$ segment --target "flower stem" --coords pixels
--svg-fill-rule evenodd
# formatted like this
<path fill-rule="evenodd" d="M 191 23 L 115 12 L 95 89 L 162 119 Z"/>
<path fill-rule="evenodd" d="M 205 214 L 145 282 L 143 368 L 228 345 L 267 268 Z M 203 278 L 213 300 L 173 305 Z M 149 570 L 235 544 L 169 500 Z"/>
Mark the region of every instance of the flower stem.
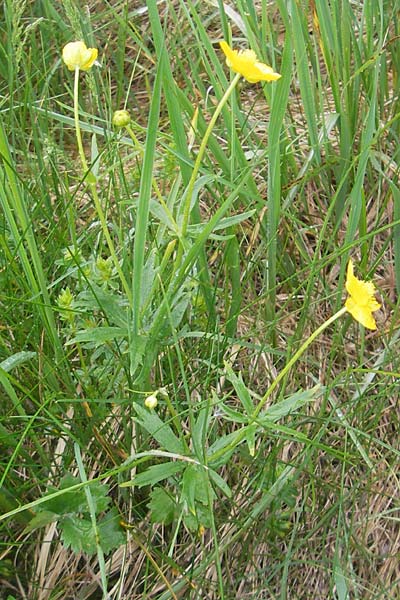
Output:
<path fill-rule="evenodd" d="M 340 317 L 347 312 L 346 307 L 343 307 L 333 315 L 311 334 L 291 358 L 267 390 L 255 409 L 255 410 L 252 416 L 254 420 L 262 409 L 269 397 L 291 368 L 316 338 L 329 326 Z"/>
<path fill-rule="evenodd" d="M 74 87 L 74 115 L 76 136 L 79 154 L 84 172 L 85 173 L 89 172 L 88 166 L 85 155 L 83 147 L 82 138 L 79 119 L 79 77 L 80 71 L 78 67 L 75 68 Z"/>
<path fill-rule="evenodd" d="M 191 201 L 195 183 L 210 135 L 221 112 L 226 103 L 236 86 L 241 76 L 239 73 L 237 73 L 226 90 L 223 96 L 219 102 L 209 123 L 201 143 L 199 149 L 194 165 L 191 177 L 187 189 L 183 217 L 181 232 L 182 238 L 184 238 L 187 232 L 190 214 Z"/>
<path fill-rule="evenodd" d="M 331 324 L 347 312 L 346 307 L 343 307 L 333 315 L 311 334 L 291 358 L 267 390 L 262 398 L 256 407 L 247 424 L 240 429 L 236 438 L 232 440 L 228 447 L 224 447 L 216 451 L 213 455 L 208 458 L 208 464 L 216 460 L 226 453 L 228 453 L 245 439 L 249 426 L 251 427 L 255 422 L 260 412 L 264 406 L 268 398 L 286 375 L 291 368 L 315 339 Z"/>
<path fill-rule="evenodd" d="M 74 91 L 74 117 L 76 136 L 79 154 L 83 169 L 94 203 L 96 212 L 98 216 L 102 229 L 103 234 L 108 246 L 113 262 L 130 305 L 132 305 L 132 297 L 130 288 L 120 265 L 113 242 L 108 229 L 107 223 L 98 194 L 96 185 L 96 181 L 93 173 L 89 172 L 89 167 L 85 155 L 82 140 L 79 118 L 79 68 L 75 68 Z"/>

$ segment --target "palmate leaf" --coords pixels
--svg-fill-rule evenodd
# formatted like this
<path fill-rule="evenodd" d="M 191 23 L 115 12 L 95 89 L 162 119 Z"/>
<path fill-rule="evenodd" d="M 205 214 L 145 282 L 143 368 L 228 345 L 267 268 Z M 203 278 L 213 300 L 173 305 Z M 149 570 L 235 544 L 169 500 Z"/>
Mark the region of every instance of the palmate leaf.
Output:
<path fill-rule="evenodd" d="M 147 505 L 151 513 L 150 517 L 152 522 L 167 525 L 172 523 L 176 515 L 178 509 L 178 505 L 170 495 L 166 492 L 164 488 L 156 487 L 150 492 L 150 501 Z"/>
<path fill-rule="evenodd" d="M 95 554 L 97 549 L 95 531 L 94 531 L 90 517 L 80 518 L 76 516 L 65 516 L 59 523 L 61 531 L 61 538 L 65 547 L 70 548 L 77 553 L 82 551 L 89 555 Z M 99 543 L 105 555 L 125 542 L 125 534 L 120 524 L 120 517 L 117 509 L 112 507 L 97 523 L 99 539 Z"/>
<path fill-rule="evenodd" d="M 50 487 L 48 493 L 50 494 L 59 490 L 65 490 L 65 493 L 42 504 L 37 509 L 54 513 L 59 516 L 72 513 L 82 513 L 90 511 L 88 510 L 86 495 L 83 489 L 75 490 L 69 493 L 68 488 L 81 482 L 81 480 L 67 473 L 61 480 L 59 488 Z M 108 486 L 94 481 L 91 485 L 91 491 L 96 513 L 100 513 L 106 509 L 110 501 L 108 495 Z"/>

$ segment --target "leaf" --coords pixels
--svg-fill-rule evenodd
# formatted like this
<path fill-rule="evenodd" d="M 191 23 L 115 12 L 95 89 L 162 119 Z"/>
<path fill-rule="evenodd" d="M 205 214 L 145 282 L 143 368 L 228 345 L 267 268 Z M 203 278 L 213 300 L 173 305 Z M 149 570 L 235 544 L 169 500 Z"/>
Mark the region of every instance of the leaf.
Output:
<path fill-rule="evenodd" d="M 190 531 L 198 531 L 200 526 L 208 528 L 211 527 L 211 521 L 210 512 L 211 508 L 198 504 L 196 507 L 196 514 L 188 513 L 184 514 L 183 519 L 185 524 Z"/>
<path fill-rule="evenodd" d="M 182 481 L 182 488 L 181 501 L 186 505 L 188 509 L 192 514 L 196 514 L 195 503 L 196 491 L 196 487 L 198 480 L 198 473 L 195 465 L 188 465 L 185 470 L 183 474 Z"/>
<path fill-rule="evenodd" d="M 126 543 L 126 535 L 120 524 L 120 516 L 117 508 L 114 507 L 108 511 L 98 523 L 98 530 L 100 541 L 100 545 L 104 553 L 106 554 L 122 545 Z"/>
<path fill-rule="evenodd" d="M 165 490 L 164 488 L 156 487 L 150 492 L 150 501 L 147 505 L 151 513 L 151 521 L 154 523 L 159 523 L 167 525 L 171 524 L 173 522 L 177 508 L 177 504 Z"/>
<path fill-rule="evenodd" d="M 229 364 L 225 362 L 225 368 L 227 375 L 228 380 L 232 383 L 240 401 L 242 404 L 248 416 L 252 415 L 254 411 L 254 404 L 249 391 L 243 381 L 241 373 L 240 372 L 238 377 L 234 372 Z"/>
<path fill-rule="evenodd" d="M 249 453 L 251 457 L 254 457 L 255 453 L 255 445 L 256 439 L 255 435 L 257 430 L 258 425 L 252 424 L 254 425 L 248 425 L 246 428 L 246 440 L 248 445 Z"/>
<path fill-rule="evenodd" d="M 82 551 L 90 555 L 96 553 L 96 544 L 95 537 L 91 521 L 89 518 L 86 519 L 74 517 L 64 517 L 62 521 L 60 521 L 61 537 L 65 548 L 71 548 L 76 553 Z"/>
<path fill-rule="evenodd" d="M 240 223 L 245 220 L 249 219 L 256 211 L 254 209 L 249 211 L 232 216 L 221 219 L 213 228 L 213 232 L 231 227 Z M 190 236 L 194 237 L 200 234 L 204 225 L 204 221 L 203 223 L 191 225 L 188 229 L 188 232 Z"/>
<path fill-rule="evenodd" d="M 89 342 L 93 342 L 97 344 L 100 344 L 122 338 L 127 338 L 128 334 L 127 330 L 119 327 L 97 327 L 84 330 L 78 331 L 75 336 L 75 337 L 67 341 L 65 345 L 71 345 L 77 342 L 82 343 Z"/>
<path fill-rule="evenodd" d="M 208 464 L 212 464 L 214 468 L 224 465 L 229 460 L 236 448 L 235 440 L 238 440 L 239 445 L 243 440 L 239 438 L 239 435 L 237 431 L 224 435 L 217 439 L 207 450 Z M 213 455 L 218 453 L 218 458 L 213 458 Z"/>
<path fill-rule="evenodd" d="M 38 511 L 41 510 L 54 513 L 60 516 L 72 513 L 89 513 L 89 509 L 87 503 L 86 495 L 83 489 L 75 490 L 69 493 L 68 488 L 82 481 L 68 473 L 62 479 L 59 488 L 50 486 L 48 492 L 50 494 L 59 490 L 65 490 L 65 493 L 38 506 Z M 91 485 L 91 493 L 96 512 L 97 513 L 104 511 L 107 507 L 110 501 L 108 495 L 108 486 L 94 481 Z"/>
<path fill-rule="evenodd" d="M 223 402 L 219 402 L 218 404 L 218 408 L 221 409 L 224 414 L 225 421 L 226 420 L 227 420 L 238 423 L 247 423 L 249 422 L 249 418 L 238 411 L 234 410 Z"/>
<path fill-rule="evenodd" d="M 286 416 L 306 404 L 314 400 L 323 392 L 324 388 L 320 385 L 317 385 L 308 390 L 301 390 L 277 403 L 268 407 L 260 416 L 258 420 L 263 423 L 266 421 L 274 422 Z"/>
<path fill-rule="evenodd" d="M 155 263 L 157 256 L 157 252 L 154 248 L 150 253 L 145 263 L 141 283 L 141 290 L 140 307 L 143 308 L 150 299 L 150 294 L 152 290 L 157 270 Z"/>
<path fill-rule="evenodd" d="M 138 474 L 132 481 L 121 484 L 121 487 L 126 487 L 129 485 L 134 485 L 138 487 L 142 487 L 148 485 L 152 485 L 170 477 L 183 470 L 185 466 L 182 462 L 171 462 L 151 466 L 147 468 L 145 472 Z"/>
<path fill-rule="evenodd" d="M 128 321 L 128 306 L 123 305 L 119 296 L 107 290 L 102 288 L 91 282 L 91 289 L 80 293 L 76 303 L 76 307 L 91 311 L 96 311 L 100 307 L 106 316 L 110 325 L 115 325 L 122 328 L 126 328 Z"/>
<path fill-rule="evenodd" d="M 209 476 L 225 495 L 226 497 L 231 498 L 232 496 L 232 492 L 230 488 L 223 478 L 216 472 L 212 469 L 209 469 Z"/>
<path fill-rule="evenodd" d="M 150 412 L 137 403 L 133 403 L 133 407 L 139 418 L 139 422 L 154 439 L 159 443 L 161 447 L 165 448 L 167 451 L 179 454 L 185 454 L 185 449 L 183 444 L 174 434 L 170 426 L 163 422 L 156 413 Z"/>
<path fill-rule="evenodd" d="M 34 530 L 45 526 L 53 522 L 58 520 L 59 515 L 47 510 L 42 511 L 37 513 L 30 521 L 23 532 L 28 533 Z"/>
<path fill-rule="evenodd" d="M 8 357 L 0 362 L 0 368 L 6 372 L 10 372 L 11 370 L 33 358 L 36 357 L 36 352 L 21 351 L 14 354 Z"/>
<path fill-rule="evenodd" d="M 193 447 L 197 456 L 202 456 L 204 451 L 205 440 L 207 439 L 207 435 L 209 426 L 211 419 L 211 412 L 208 406 L 204 405 L 199 411 L 198 416 L 194 424 L 192 432 Z"/>

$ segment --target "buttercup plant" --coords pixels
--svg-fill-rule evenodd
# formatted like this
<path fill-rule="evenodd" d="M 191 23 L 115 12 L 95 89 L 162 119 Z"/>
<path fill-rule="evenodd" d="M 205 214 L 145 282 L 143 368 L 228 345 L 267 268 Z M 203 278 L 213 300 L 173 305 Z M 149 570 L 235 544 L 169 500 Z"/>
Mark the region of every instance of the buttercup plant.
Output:
<path fill-rule="evenodd" d="M 69 70 L 74 71 L 74 117 L 76 137 L 80 159 L 93 199 L 102 229 L 103 234 L 106 241 L 116 270 L 128 299 L 131 303 L 131 293 L 130 288 L 120 265 L 101 204 L 97 191 L 96 182 L 96 178 L 89 168 L 86 158 L 83 146 L 79 117 L 79 77 L 80 71 L 87 71 L 95 64 L 99 51 L 95 48 L 87 48 L 85 43 L 81 41 L 67 43 L 62 50 L 62 57 L 64 62 Z"/>
<path fill-rule="evenodd" d="M 241 77 L 243 77 L 251 83 L 257 83 L 262 81 L 271 82 L 278 80 L 282 75 L 274 72 L 272 68 L 258 60 L 254 51 L 247 49 L 239 51 L 231 50 L 226 41 L 221 41 L 220 46 L 226 57 L 227 64 L 236 74 L 229 85 L 217 106 L 210 121 L 200 145 L 191 176 L 187 189 L 181 229 L 181 235 L 183 240 L 186 235 L 189 221 L 192 196 L 195 184 L 204 155 L 210 135 L 222 110 L 236 87 Z M 183 253 L 183 249 L 180 245 L 176 265 L 179 266 Z"/>

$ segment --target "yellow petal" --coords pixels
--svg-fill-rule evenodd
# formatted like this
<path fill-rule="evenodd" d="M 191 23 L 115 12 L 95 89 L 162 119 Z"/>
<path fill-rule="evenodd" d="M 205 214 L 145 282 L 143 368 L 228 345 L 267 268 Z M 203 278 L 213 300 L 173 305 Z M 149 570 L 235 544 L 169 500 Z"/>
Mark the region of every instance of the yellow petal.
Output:
<path fill-rule="evenodd" d="M 226 63 L 233 71 L 242 75 L 245 79 L 251 83 L 256 83 L 260 81 L 274 81 L 280 78 L 280 74 L 274 72 L 271 67 L 259 61 L 254 51 L 248 49 L 239 51 L 231 49 L 227 42 L 221 40 L 220 46 L 226 57 Z"/>
<path fill-rule="evenodd" d="M 371 311 L 366 307 L 361 306 L 356 303 L 350 296 L 345 302 L 345 306 L 348 311 L 353 317 L 356 320 L 365 327 L 372 330 L 376 330 L 377 328 L 376 323 Z"/>
<path fill-rule="evenodd" d="M 356 320 L 369 329 L 376 330 L 376 323 L 372 313 L 380 308 L 380 304 L 376 300 L 374 296 L 376 290 L 373 282 L 367 282 L 357 279 L 354 275 L 353 262 L 349 260 L 347 271 L 346 289 L 349 295 L 345 303 L 345 307 Z"/>
<path fill-rule="evenodd" d="M 63 47 L 62 56 L 63 60 L 69 70 L 74 70 L 77 68 L 84 71 L 90 69 L 96 60 L 98 55 L 98 50 L 94 48 L 87 48 L 86 44 L 82 41 L 77 41 L 75 42 L 70 42 Z"/>

